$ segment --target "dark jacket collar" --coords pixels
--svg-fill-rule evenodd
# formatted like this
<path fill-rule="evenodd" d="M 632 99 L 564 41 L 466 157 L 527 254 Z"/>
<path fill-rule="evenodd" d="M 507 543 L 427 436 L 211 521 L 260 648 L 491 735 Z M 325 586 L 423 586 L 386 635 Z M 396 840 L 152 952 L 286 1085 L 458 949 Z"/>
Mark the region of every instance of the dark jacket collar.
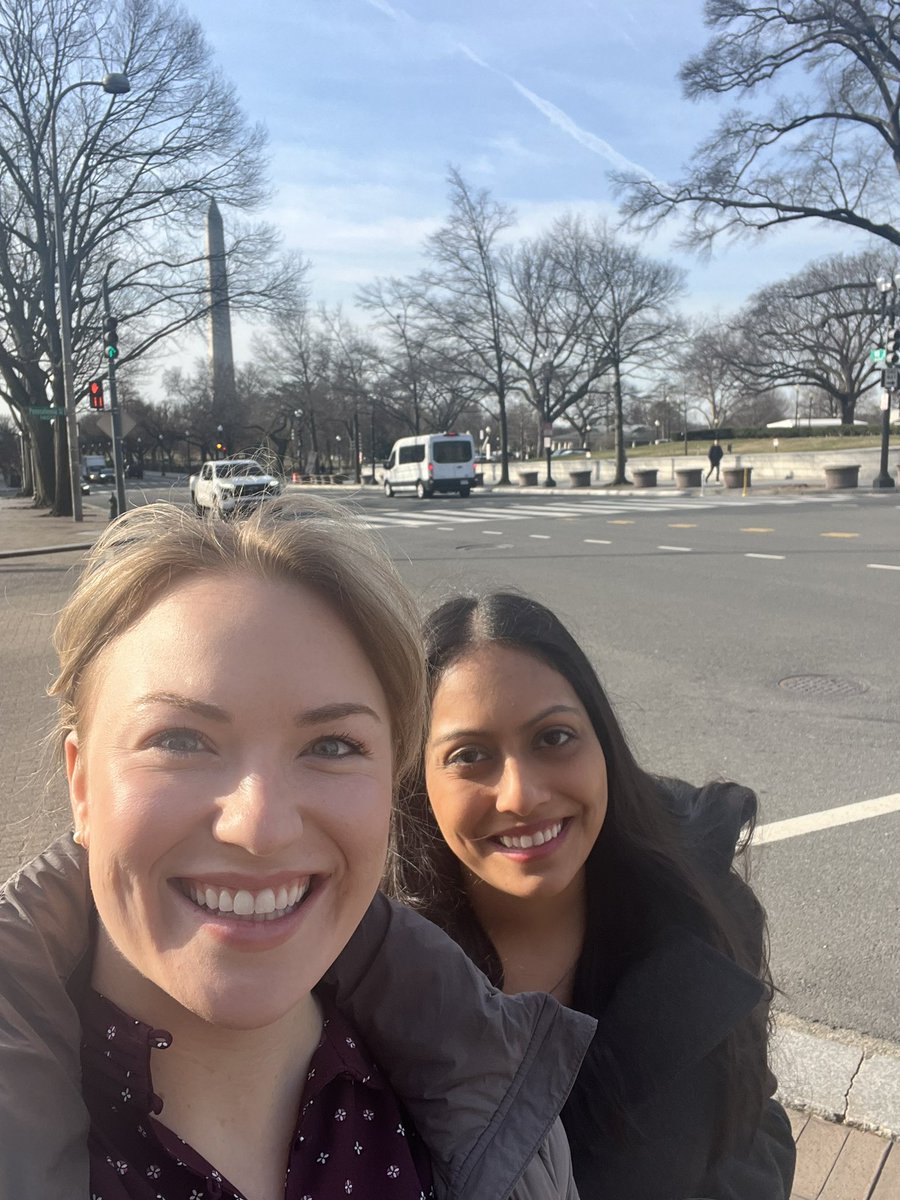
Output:
<path fill-rule="evenodd" d="M 357 1026 L 431 1151 L 440 1192 L 453 1200 L 507 1196 L 550 1129 L 576 1077 L 595 1027 L 592 1019 L 561 1008 L 552 998 L 534 994 L 506 998 L 487 982 L 449 938 L 423 918 L 378 896 L 329 976 L 337 1005 Z M 65 987 L 89 951 L 91 901 L 84 853 L 66 836 L 11 880 L 0 893 L 0 1192 L 61 1200 L 87 1195 L 87 1112 L 81 1095 L 78 1012 Z"/>

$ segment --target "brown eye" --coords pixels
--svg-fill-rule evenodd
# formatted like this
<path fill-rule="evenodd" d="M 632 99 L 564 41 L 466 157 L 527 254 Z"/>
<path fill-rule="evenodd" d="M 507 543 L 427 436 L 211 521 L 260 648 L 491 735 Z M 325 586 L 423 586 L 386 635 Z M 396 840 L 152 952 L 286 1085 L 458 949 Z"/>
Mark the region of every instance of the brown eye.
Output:
<path fill-rule="evenodd" d="M 574 740 L 575 734 L 570 730 L 563 728 L 554 728 L 543 731 L 539 736 L 538 743 L 544 746 L 553 748 L 565 746 Z"/>
<path fill-rule="evenodd" d="M 474 746 L 461 748 L 453 752 L 446 760 L 446 765 L 451 766 L 469 766 L 484 760 L 487 756 L 483 750 Z"/>

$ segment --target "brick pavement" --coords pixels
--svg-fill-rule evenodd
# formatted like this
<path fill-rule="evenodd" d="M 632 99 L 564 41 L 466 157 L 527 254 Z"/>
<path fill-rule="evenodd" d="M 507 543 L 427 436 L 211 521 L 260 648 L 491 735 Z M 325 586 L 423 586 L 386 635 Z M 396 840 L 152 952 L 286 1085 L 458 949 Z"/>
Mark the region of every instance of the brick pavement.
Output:
<path fill-rule="evenodd" d="M 64 551 L 31 558 L 0 559 L 0 727 L 5 732 L 0 751 L 0 773 L 5 801 L 0 819 L 0 878 L 5 878 L 17 864 L 34 854 L 69 822 L 64 790 L 58 780 L 48 787 L 44 783 L 46 756 L 37 748 L 52 719 L 52 707 L 44 692 L 51 677 L 53 661 L 50 639 L 55 614 L 68 592 L 82 555 L 79 551 Z M 798 1164 L 792 1200 L 900 1200 L 900 1151 L 896 1143 L 867 1132 L 791 1110 L 790 1114 L 798 1149 Z M 0 495 L 0 551 L 47 546 L 66 546 L 93 540 L 106 524 L 102 516 L 90 510 L 80 526 L 70 519 L 46 517 L 25 502 Z M 15 577 L 14 590 L 4 583 Z"/>

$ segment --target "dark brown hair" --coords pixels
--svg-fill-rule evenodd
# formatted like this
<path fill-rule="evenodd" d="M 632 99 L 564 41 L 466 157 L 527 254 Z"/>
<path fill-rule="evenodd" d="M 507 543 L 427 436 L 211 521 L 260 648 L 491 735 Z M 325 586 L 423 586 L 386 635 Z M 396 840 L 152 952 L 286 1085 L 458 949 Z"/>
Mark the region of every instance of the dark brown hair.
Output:
<path fill-rule="evenodd" d="M 765 947 L 765 915 L 732 862 L 732 845 L 716 877 L 693 855 L 665 801 L 665 782 L 644 772 L 636 763 L 609 701 L 589 660 L 560 620 L 544 605 L 516 593 L 498 592 L 483 597 L 459 596 L 440 605 L 425 621 L 425 643 L 431 697 L 448 667 L 483 644 L 498 643 L 535 655 L 569 682 L 586 710 L 607 762 L 609 806 L 604 826 L 586 862 L 587 923 L 585 940 L 574 980 L 573 1007 L 597 1017 L 628 964 L 666 928 L 682 924 L 761 980 L 766 995 L 751 1017 L 737 1025 L 713 1054 L 722 1097 L 712 1143 L 714 1159 L 727 1152 L 748 1129 L 756 1129 L 769 1091 L 765 1049 L 768 1006 L 772 992 Z M 395 813 L 387 891 L 417 909 L 452 935 L 497 985 L 502 987 L 502 972 L 498 956 L 469 905 L 458 861 L 442 838 L 425 793 L 422 768 L 413 786 L 402 792 Z M 610 1080 L 598 1055 L 588 1054 L 564 1114 L 568 1128 L 585 1139 L 599 1126 L 612 1136 L 626 1137 L 624 1101 L 610 1095 Z M 748 819 L 755 815 L 755 796 L 739 788 Z"/>

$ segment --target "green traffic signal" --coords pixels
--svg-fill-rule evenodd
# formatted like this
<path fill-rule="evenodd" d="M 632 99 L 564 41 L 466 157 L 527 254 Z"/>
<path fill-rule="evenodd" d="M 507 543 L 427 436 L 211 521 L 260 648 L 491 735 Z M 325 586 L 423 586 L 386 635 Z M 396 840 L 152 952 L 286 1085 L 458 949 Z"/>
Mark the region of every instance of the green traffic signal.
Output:
<path fill-rule="evenodd" d="M 108 315 L 105 324 L 104 342 L 105 346 L 105 354 L 108 359 L 112 360 L 118 356 L 118 347 L 117 318 Z"/>

